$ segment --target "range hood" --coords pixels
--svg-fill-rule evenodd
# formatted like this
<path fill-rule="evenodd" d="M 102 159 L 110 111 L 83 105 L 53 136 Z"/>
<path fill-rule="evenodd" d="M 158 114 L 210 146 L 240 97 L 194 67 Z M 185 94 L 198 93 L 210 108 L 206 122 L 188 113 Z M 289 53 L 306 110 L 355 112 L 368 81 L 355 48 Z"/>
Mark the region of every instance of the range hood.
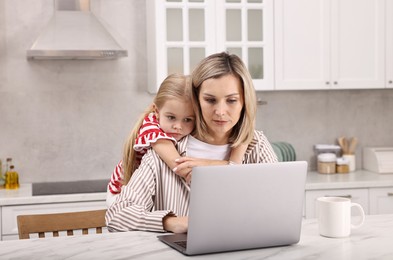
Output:
<path fill-rule="evenodd" d="M 54 14 L 47 27 L 39 36 L 30 49 L 27 50 L 27 59 L 112 59 L 129 56 L 127 50 L 123 49 L 113 36 L 109 33 L 107 29 L 90 10 L 90 0 L 54 0 L 55 10 Z"/>

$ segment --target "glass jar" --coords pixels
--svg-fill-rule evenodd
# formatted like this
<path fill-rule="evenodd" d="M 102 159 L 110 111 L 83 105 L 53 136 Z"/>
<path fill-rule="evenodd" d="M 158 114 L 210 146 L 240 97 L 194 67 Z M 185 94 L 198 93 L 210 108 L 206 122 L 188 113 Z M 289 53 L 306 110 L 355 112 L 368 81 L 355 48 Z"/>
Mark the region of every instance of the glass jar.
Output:
<path fill-rule="evenodd" d="M 336 172 L 339 173 L 349 173 L 350 169 L 349 164 L 349 160 L 347 158 L 341 157 L 342 158 L 337 158 L 336 165 Z"/>
<path fill-rule="evenodd" d="M 318 162 L 317 164 L 318 172 L 322 174 L 332 174 L 336 173 L 336 162 L 337 158 L 336 154 L 332 153 L 322 153 L 318 155 Z"/>

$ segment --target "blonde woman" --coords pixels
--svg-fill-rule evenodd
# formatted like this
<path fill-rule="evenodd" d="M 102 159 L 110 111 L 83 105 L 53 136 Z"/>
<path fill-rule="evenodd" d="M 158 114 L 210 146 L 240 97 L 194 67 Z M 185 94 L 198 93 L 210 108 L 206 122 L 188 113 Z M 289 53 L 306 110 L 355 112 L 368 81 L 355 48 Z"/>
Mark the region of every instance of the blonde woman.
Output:
<path fill-rule="evenodd" d="M 124 185 L 128 183 L 133 173 L 139 166 L 143 155 L 152 147 L 171 169 L 175 168 L 180 164 L 175 161 L 180 155 L 174 145 L 185 136 L 191 133 L 194 128 L 195 122 L 195 114 L 191 102 L 190 90 L 185 86 L 190 83 L 190 78 L 179 74 L 171 74 L 162 83 L 152 103 L 141 116 L 133 128 L 124 145 L 123 158 L 114 169 L 107 187 L 107 197 L 106 201 L 108 207 L 113 203 Z M 240 164 L 245 151 L 245 145 L 233 150 L 231 154 L 230 160 Z M 182 181 L 190 182 L 192 168 L 183 167 L 183 169 L 176 172 L 182 179 Z M 226 162 L 216 161 L 215 164 L 222 164 Z"/>
<path fill-rule="evenodd" d="M 199 165 L 217 164 L 208 159 L 219 160 L 228 160 L 232 150 L 245 144 L 249 144 L 241 163 L 260 163 L 277 162 L 277 158 L 269 142 L 262 132 L 254 129 L 256 113 L 256 97 L 250 74 L 239 57 L 225 53 L 217 53 L 206 58 L 199 63 L 192 74 L 192 83 L 191 87 L 193 108 L 195 112 L 196 126 L 195 131 L 178 142 L 176 147 L 179 154 L 186 155 L 177 159 L 179 164 L 174 170 L 166 164 L 154 150 L 150 149 L 143 158 L 141 164 L 134 174 L 117 199 L 107 211 L 106 218 L 108 229 L 112 231 L 144 230 L 148 231 L 184 233 L 188 228 L 189 190 L 188 184 L 182 181 L 176 173 Z"/>

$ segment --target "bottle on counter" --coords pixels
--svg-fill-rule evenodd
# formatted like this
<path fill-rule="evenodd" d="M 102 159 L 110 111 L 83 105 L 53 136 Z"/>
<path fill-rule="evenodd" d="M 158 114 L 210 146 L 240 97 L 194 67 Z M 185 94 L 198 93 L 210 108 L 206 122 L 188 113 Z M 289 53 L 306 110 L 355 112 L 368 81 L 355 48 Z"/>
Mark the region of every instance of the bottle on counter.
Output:
<path fill-rule="evenodd" d="M 2 162 L 0 158 L 0 188 L 4 188 L 5 181 L 2 169 Z"/>
<path fill-rule="evenodd" d="M 17 172 L 16 172 L 14 168 L 15 168 L 14 165 L 10 165 L 10 169 L 6 172 L 5 177 L 5 188 L 8 189 L 18 189 L 19 187 L 19 176 Z"/>
<path fill-rule="evenodd" d="M 6 158 L 6 165 L 5 172 L 6 174 L 8 170 L 9 172 L 9 167 L 12 163 L 12 158 Z"/>

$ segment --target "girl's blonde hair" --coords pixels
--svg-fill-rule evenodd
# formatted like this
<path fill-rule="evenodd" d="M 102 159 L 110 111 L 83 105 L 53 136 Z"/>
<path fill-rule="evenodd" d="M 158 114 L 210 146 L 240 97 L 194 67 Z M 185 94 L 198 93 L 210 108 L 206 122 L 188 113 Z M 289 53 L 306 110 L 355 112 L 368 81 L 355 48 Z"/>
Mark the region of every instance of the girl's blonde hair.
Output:
<path fill-rule="evenodd" d="M 195 134 L 197 137 L 209 135 L 207 125 L 203 117 L 199 100 L 199 95 L 202 83 L 208 79 L 212 78 L 216 79 L 228 75 L 232 75 L 239 78 L 243 92 L 244 104 L 239 121 L 237 123 L 233 128 L 228 141 L 235 147 L 243 143 L 247 144 L 253 139 L 254 133 L 257 107 L 256 96 L 251 76 L 242 60 L 237 56 L 233 54 L 231 55 L 225 52 L 210 55 L 201 61 L 194 70 L 191 77 L 192 79 L 192 101 L 194 110 L 196 115 L 195 130 Z"/>
<path fill-rule="evenodd" d="M 190 100 L 189 89 L 186 85 L 189 84 L 189 76 L 186 76 L 178 74 L 171 74 L 162 82 L 158 91 L 152 103 L 145 111 L 140 117 L 134 126 L 125 142 L 123 150 L 123 157 L 122 162 L 124 178 L 123 179 L 123 183 L 124 185 L 128 183 L 131 177 L 133 172 L 139 167 L 136 162 L 136 153 L 133 148 L 136 139 L 138 135 L 138 132 L 142 124 L 145 117 L 150 113 L 155 111 L 155 108 L 160 109 L 163 107 L 166 101 L 176 99 L 184 101 Z"/>

